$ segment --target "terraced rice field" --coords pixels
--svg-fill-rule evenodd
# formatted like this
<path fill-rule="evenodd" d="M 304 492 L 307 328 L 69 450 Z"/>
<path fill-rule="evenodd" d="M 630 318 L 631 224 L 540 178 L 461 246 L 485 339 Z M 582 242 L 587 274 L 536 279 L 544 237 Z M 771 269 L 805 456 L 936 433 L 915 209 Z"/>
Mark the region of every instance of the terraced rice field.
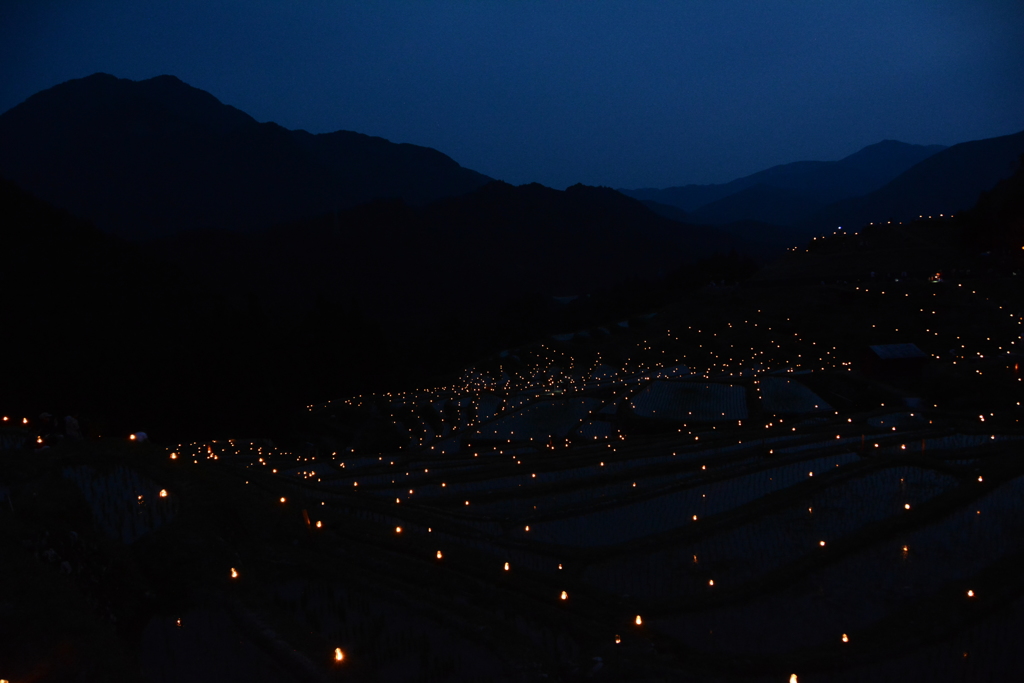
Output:
<path fill-rule="evenodd" d="M 1007 555 L 1024 550 L 1024 478 L 1017 478 L 966 506 L 922 528 L 892 535 L 865 549 L 809 574 L 805 580 L 742 603 L 699 612 L 659 617 L 654 624 L 664 632 L 692 646 L 711 650 L 757 652 L 781 652 L 837 640 L 842 633 L 855 634 L 883 621 L 889 615 L 941 590 L 948 583 L 965 582 L 960 593 L 966 600 L 966 590 L 972 590 L 969 579 Z"/>
<path fill-rule="evenodd" d="M 475 436 L 481 439 L 501 441 L 516 441 L 545 440 L 551 438 L 563 438 L 579 425 L 583 419 L 600 406 L 600 401 L 588 398 L 575 398 L 561 401 L 545 401 L 533 404 L 515 413 L 480 428 Z"/>
<path fill-rule="evenodd" d="M 757 384 L 765 409 L 768 413 L 775 414 L 802 415 L 808 414 L 832 412 L 832 408 L 827 402 L 804 385 L 794 380 L 774 377 L 766 377 Z"/>
<path fill-rule="evenodd" d="M 867 528 L 872 524 L 906 513 L 905 505 L 919 505 L 955 485 L 957 478 L 939 472 L 913 467 L 900 466 L 878 470 L 839 481 L 793 502 L 784 509 L 762 515 L 716 534 L 660 544 L 657 550 L 644 553 L 631 552 L 588 568 L 585 579 L 599 588 L 617 594 L 649 599 L 703 595 L 709 579 L 714 579 L 719 587 L 729 587 L 755 580 L 788 563 L 796 562 Z"/>
<path fill-rule="evenodd" d="M 64 476 L 77 484 L 86 499 L 97 522 L 110 537 L 126 543 L 131 543 L 159 528 L 170 521 L 177 513 L 177 498 L 133 470 L 120 466 L 106 473 L 99 472 L 90 467 L 83 466 L 64 470 Z"/>
<path fill-rule="evenodd" d="M 311 503 L 348 552 L 388 555 L 376 568 L 388 577 L 395 568 L 473 593 L 474 619 L 486 620 L 491 600 L 502 604 L 491 624 L 514 642 L 529 642 L 557 659 L 594 651 L 609 661 L 622 655 L 641 668 L 654 651 L 672 672 L 699 670 L 696 680 L 785 681 L 792 670 L 803 670 L 800 680 L 852 680 L 850 671 L 887 680 L 886 660 L 898 671 L 938 671 L 931 657 L 983 679 L 1014 658 L 995 652 L 986 639 L 1010 643 L 998 628 L 1022 628 L 1020 598 L 1024 591 L 1024 469 L 1016 430 L 999 431 L 938 412 L 880 406 L 864 412 L 835 409 L 801 380 L 763 375 L 733 381 L 643 379 L 650 373 L 624 372 L 618 380 L 603 370 L 581 372 L 576 394 L 553 399 L 549 392 L 461 398 L 460 412 L 477 416 L 416 448 L 369 457 L 337 454 L 320 464 L 322 481 L 295 475 L 313 466 L 307 455 L 270 477 L 266 469 L 283 455 L 261 463 L 232 461 L 240 473 Z M 418 617 L 378 618 L 376 636 L 368 635 L 346 585 L 321 581 L 283 585 L 280 598 L 304 625 L 328 638 L 360 644 L 381 662 L 394 656 L 397 670 L 423 677 L 451 670 L 487 679 L 470 646 L 428 619 L 413 629 Z M 417 661 L 382 643 L 396 639 L 429 654 Z M 969 668 L 953 655 L 960 648 L 990 655 Z M 437 653 L 448 646 L 462 653 L 458 662 L 443 662 Z M 613 386 L 593 384 L 593 374 L 603 375 Z M 450 415 L 455 400 L 441 406 Z"/>
<path fill-rule="evenodd" d="M 703 384 L 684 382 L 655 381 L 633 398 L 630 405 L 639 417 L 685 422 L 689 420 L 705 422 L 742 420 L 747 418 L 746 393 L 744 387 L 721 384 Z"/>
<path fill-rule="evenodd" d="M 841 454 L 775 467 L 771 467 L 723 481 L 714 481 L 704 485 L 697 485 L 675 492 L 597 512 L 537 524 L 536 538 L 547 543 L 570 546 L 613 545 L 673 530 L 684 525 L 695 524 L 708 517 L 728 511 L 773 492 L 782 490 L 808 478 L 810 472 L 827 470 L 858 459 L 854 454 Z"/>

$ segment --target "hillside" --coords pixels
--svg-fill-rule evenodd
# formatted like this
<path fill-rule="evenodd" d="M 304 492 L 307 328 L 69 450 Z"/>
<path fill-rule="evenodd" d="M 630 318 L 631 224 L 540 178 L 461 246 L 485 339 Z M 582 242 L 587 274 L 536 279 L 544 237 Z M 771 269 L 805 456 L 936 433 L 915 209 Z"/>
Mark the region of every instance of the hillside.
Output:
<path fill-rule="evenodd" d="M 957 221 L 966 236 L 969 243 L 985 248 L 1018 253 L 1024 248 L 1024 154 L 1022 154 L 1017 171 L 1014 175 L 1000 182 L 992 189 L 982 193 L 977 204 L 970 210 L 957 215 Z"/>
<path fill-rule="evenodd" d="M 677 292 L 752 269 L 738 257 L 706 258 L 742 244 L 741 240 L 680 225 L 651 213 L 638 202 L 607 189 L 578 186 L 562 192 L 536 185 L 517 188 L 496 182 L 468 195 L 419 208 L 388 200 L 250 235 L 221 231 L 195 231 L 141 245 L 100 231 L 89 223 L 53 207 L 6 181 L 0 181 L 0 232 L 7 264 L 0 272 L 8 328 L 3 346 L 6 357 L 19 359 L 5 373 L 4 411 L 78 413 L 100 433 L 142 428 L 160 434 L 279 433 L 299 406 L 348 391 L 382 390 L 401 377 L 432 376 L 507 345 L 577 325 L 600 324 L 659 304 Z M 580 295 L 561 304 L 551 296 Z"/>
<path fill-rule="evenodd" d="M 580 295 L 635 279 L 656 280 L 699 259 L 734 249 L 752 255 L 757 249 L 744 240 L 716 230 L 677 223 L 656 214 L 637 201 L 610 189 L 576 185 L 562 192 L 536 184 L 516 187 L 496 181 L 463 196 L 416 208 L 400 202 L 376 202 L 315 219 L 280 225 L 260 235 L 244 236 L 190 232 L 152 245 L 201 279 L 215 282 L 239 302 L 252 296 L 270 311 L 300 311 L 318 296 L 358 302 L 401 327 L 416 321 L 435 326 L 442 317 L 455 315 L 466 321 L 493 318 L 503 303 L 523 295 Z"/>
<path fill-rule="evenodd" d="M 302 130 L 288 130 L 273 123 L 263 123 L 170 75 L 135 82 L 100 73 L 66 82 L 36 94 L 0 116 L 0 173 L 41 198 L 93 222 L 101 229 L 132 238 L 146 238 L 191 229 L 257 230 L 281 222 L 338 210 L 381 198 L 398 198 L 415 205 L 470 191 L 490 180 L 435 150 L 345 131 L 314 135 Z"/>
<path fill-rule="evenodd" d="M 122 433 L 128 429 L 145 429 L 157 434 L 205 434 L 258 429 L 273 433 L 287 421 L 290 410 L 308 397 L 345 385 L 353 390 L 376 385 L 388 351 L 372 322 L 355 312 L 322 301 L 285 327 L 253 310 L 228 305 L 222 291 L 206 286 L 137 244 L 103 233 L 90 224 L 29 195 L 9 181 L 0 179 L 0 237 L 4 245 L 5 266 L 0 271 L 5 332 L 2 346 L 7 362 L 0 408 L 6 416 L 11 411 L 77 413 L 94 434 Z"/>

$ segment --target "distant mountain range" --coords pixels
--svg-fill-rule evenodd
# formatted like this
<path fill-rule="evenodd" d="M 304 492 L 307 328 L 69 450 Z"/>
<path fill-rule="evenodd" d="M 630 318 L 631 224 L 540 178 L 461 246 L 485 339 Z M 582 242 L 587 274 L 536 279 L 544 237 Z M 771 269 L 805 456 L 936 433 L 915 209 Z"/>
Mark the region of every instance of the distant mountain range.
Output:
<path fill-rule="evenodd" d="M 913 145 L 893 140 L 886 140 L 866 147 L 840 161 L 800 161 L 776 166 L 723 184 L 693 185 L 656 189 L 620 190 L 625 194 L 643 200 L 649 200 L 676 207 L 690 213 L 690 218 L 696 222 L 712 223 L 754 219 L 754 213 L 767 211 L 773 218 L 780 209 L 786 218 L 793 210 L 772 205 L 796 202 L 802 207 L 806 205 L 821 206 L 843 199 L 865 194 L 881 187 L 915 164 L 944 149 L 941 145 Z"/>
<path fill-rule="evenodd" d="M 797 240 L 840 226 L 856 227 L 869 222 L 905 221 L 923 214 L 950 213 L 973 206 L 980 194 L 1016 171 L 1019 156 L 1024 152 L 1024 132 L 1016 134 L 958 144 L 951 147 L 912 145 L 887 139 L 836 162 L 805 161 L 777 166 L 728 183 L 716 185 L 692 185 L 660 189 L 620 190 L 625 194 L 641 200 L 653 210 L 665 216 L 695 224 L 720 225 L 744 220 L 789 227 L 784 233 Z"/>
<path fill-rule="evenodd" d="M 43 90 L 0 116 L 0 173 L 37 197 L 94 223 L 106 232 L 141 240 L 203 230 L 257 233 L 275 226 L 343 212 L 375 200 L 397 200 L 412 208 L 468 194 L 492 182 L 489 177 L 462 167 L 440 151 L 345 131 L 316 135 L 261 122 L 170 75 L 136 82 L 99 73 Z M 953 212 L 973 205 L 979 194 L 1012 173 L 1024 148 L 1024 132 L 950 147 L 913 145 L 893 140 L 879 142 L 838 161 L 804 161 L 781 165 L 723 184 L 620 191 L 646 205 L 646 210 L 674 222 L 670 231 L 693 241 L 687 252 L 701 256 L 715 239 L 749 252 L 769 253 L 840 225 L 855 226 L 872 221 L 905 220 L 915 215 Z M 630 204 L 629 217 L 614 225 L 600 221 L 575 192 L 572 209 L 595 219 L 594 233 L 619 231 L 644 243 L 651 220 L 640 204 Z M 488 232 L 510 224 L 505 215 L 477 213 L 458 238 L 468 244 L 473 230 Z M 492 207 L 496 212 L 519 211 L 518 201 L 533 202 L 536 186 Z M 525 222 L 514 227 L 529 244 L 538 243 Z M 541 218 L 557 242 L 560 225 Z M 717 226 L 722 232 L 693 229 L 694 225 Z M 609 200 L 607 194 L 590 194 L 589 199 Z"/>
<path fill-rule="evenodd" d="M 105 232 L 143 242 L 242 304 L 254 298 L 280 312 L 308 310 L 315 297 L 360 302 L 388 318 L 429 319 L 441 310 L 467 315 L 525 293 L 576 294 L 612 286 L 632 278 L 655 279 L 701 258 L 733 249 L 761 256 L 771 251 L 772 235 L 758 235 L 759 225 L 739 225 L 735 234 L 705 227 L 695 228 L 658 215 L 638 201 L 608 188 L 574 186 L 562 192 L 536 184 L 514 187 L 462 167 L 438 151 L 342 131 L 317 136 L 260 122 L 169 75 L 135 82 L 100 73 L 42 91 L 0 116 L 0 172 L 36 197 L 94 223 Z"/>
<path fill-rule="evenodd" d="M 170 75 L 135 82 L 105 74 L 96 74 L 67 82 L 36 94 L 0 116 L 0 173 L 38 197 L 89 220 L 106 231 L 137 238 L 171 234 L 184 229 L 205 228 L 252 231 L 278 223 L 349 208 L 378 198 L 398 198 L 415 205 L 472 191 L 491 179 L 464 167 L 434 149 L 343 131 L 316 135 L 261 122 Z"/>
<path fill-rule="evenodd" d="M 1020 159 L 1024 151 L 1024 131 L 1016 134 L 962 143 L 950 147 L 915 165 L 884 186 L 864 196 L 843 200 L 818 211 L 803 222 L 810 229 L 835 227 L 840 225 L 854 227 L 870 222 L 907 221 L 925 215 L 942 213 L 947 215 L 971 208 L 978 200 L 980 195 L 1014 174 L 1020 167 Z"/>

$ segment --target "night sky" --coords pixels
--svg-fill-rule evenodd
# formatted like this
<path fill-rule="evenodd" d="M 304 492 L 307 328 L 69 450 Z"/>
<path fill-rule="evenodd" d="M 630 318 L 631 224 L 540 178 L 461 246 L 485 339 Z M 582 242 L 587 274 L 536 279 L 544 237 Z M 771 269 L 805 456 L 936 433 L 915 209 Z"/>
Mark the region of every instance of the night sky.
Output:
<path fill-rule="evenodd" d="M 920 144 L 948 144 L 1024 130 L 1024 3 L 1019 1 L 963 0 L 716 2 L 353 2 L 179 1 L 175 2 L 7 0 L 0 9 L 0 112 L 42 89 L 99 71 L 137 80 L 170 73 L 263 121 L 319 132 L 346 129 L 437 148 L 468 167 L 515 184 L 535 181 L 559 188 L 578 182 L 622 188 L 725 181 L 775 164 L 804 159 L 837 159 L 887 137 Z"/>

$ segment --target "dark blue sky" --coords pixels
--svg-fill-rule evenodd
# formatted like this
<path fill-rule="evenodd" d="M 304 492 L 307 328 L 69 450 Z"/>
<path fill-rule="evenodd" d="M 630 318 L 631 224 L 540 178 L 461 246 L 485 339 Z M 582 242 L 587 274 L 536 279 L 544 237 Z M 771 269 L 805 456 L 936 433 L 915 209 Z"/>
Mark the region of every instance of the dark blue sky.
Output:
<path fill-rule="evenodd" d="M 0 112 L 41 89 L 99 71 L 136 80 L 171 73 L 262 120 L 317 132 L 345 129 L 438 148 L 468 167 L 516 184 L 535 181 L 560 188 L 578 182 L 626 188 L 726 181 L 771 165 L 802 159 L 837 159 L 883 138 L 942 145 L 1024 130 L 1024 3 L 1019 0 L 822 0 L 629 2 L 490 0 L 391 2 L 306 0 L 290 2 L 6 0 L 0 9 Z"/>

